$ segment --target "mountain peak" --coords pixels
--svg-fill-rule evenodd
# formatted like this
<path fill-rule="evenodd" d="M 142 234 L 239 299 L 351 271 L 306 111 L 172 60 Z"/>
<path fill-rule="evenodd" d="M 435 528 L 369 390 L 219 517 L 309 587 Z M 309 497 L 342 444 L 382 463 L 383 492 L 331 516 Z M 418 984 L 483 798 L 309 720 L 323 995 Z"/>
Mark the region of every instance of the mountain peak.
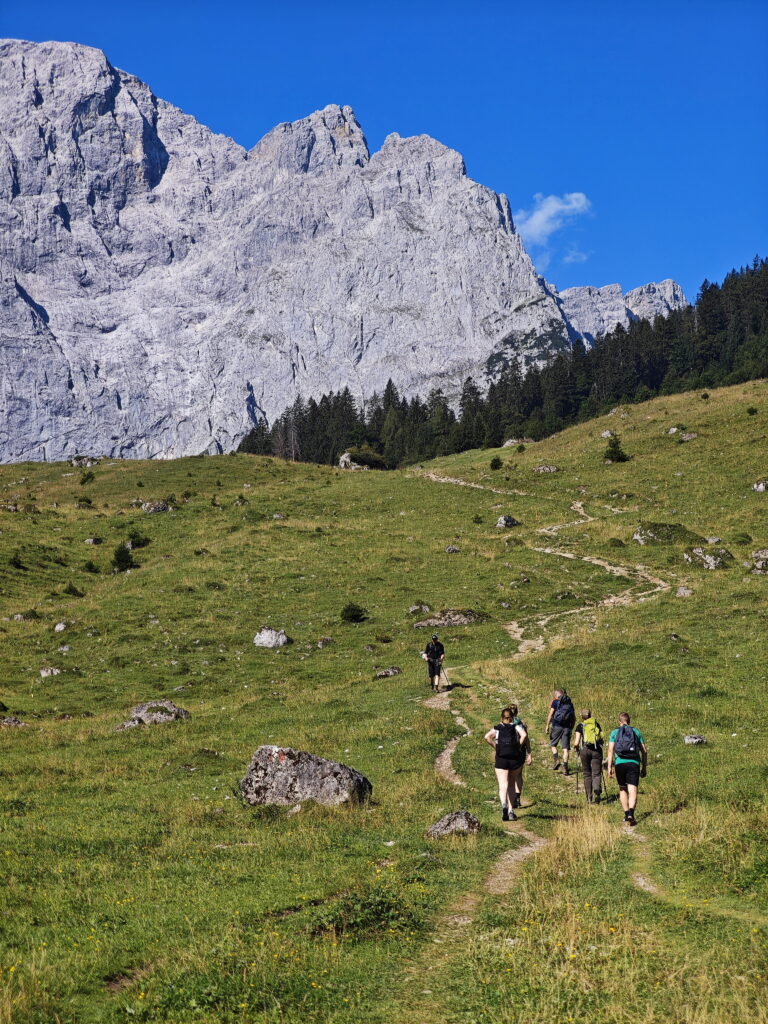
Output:
<path fill-rule="evenodd" d="M 370 157 L 367 141 L 351 107 L 331 104 L 298 121 L 280 123 L 259 141 L 249 154 L 254 159 L 267 162 L 279 173 L 317 175 L 339 168 L 363 167 L 368 164 Z"/>

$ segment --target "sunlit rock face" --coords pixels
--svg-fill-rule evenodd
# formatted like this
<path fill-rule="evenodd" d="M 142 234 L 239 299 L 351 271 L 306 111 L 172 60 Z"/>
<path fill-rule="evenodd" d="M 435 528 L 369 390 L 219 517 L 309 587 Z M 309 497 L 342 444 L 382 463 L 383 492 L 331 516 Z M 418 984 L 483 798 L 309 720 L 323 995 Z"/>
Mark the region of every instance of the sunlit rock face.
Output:
<path fill-rule="evenodd" d="M 75 44 L 4 41 L 0 51 L 0 460 L 59 459 L 81 452 L 128 457 L 168 457 L 232 449 L 260 416 L 274 417 L 296 398 L 348 387 L 359 401 L 383 389 L 389 377 L 409 396 L 440 386 L 452 397 L 469 374 L 482 383 L 515 356 L 530 364 L 569 346 L 575 334 L 564 311 L 569 303 L 538 277 L 513 224 L 507 199 L 468 178 L 460 155 L 427 136 L 390 136 L 373 156 L 351 108 L 332 105 L 292 124 L 279 124 L 249 152 L 154 95 L 145 83 L 111 66 L 103 52 Z M 651 309 L 665 283 L 638 290 L 637 306 Z"/>
<path fill-rule="evenodd" d="M 562 312 L 574 331 L 589 343 L 620 325 L 626 328 L 631 321 L 643 319 L 653 321 L 658 315 L 667 316 L 671 311 L 689 305 L 680 285 L 669 278 L 659 283 L 649 283 L 623 294 L 618 283 L 597 288 L 589 286 L 568 288 L 559 293 Z"/>

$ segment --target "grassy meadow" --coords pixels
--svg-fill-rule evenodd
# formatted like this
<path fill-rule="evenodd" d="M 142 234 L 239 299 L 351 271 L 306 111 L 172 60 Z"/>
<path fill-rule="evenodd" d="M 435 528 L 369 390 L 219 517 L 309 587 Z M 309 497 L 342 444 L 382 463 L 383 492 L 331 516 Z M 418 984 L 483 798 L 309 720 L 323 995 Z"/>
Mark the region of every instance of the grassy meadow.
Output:
<path fill-rule="evenodd" d="M 28 726 L 0 729 L 0 847 L 4 912 L 0 920 L 0 1024 L 112 1024 L 117 1021 L 407 1024 L 575 1020 L 586 1013 L 599 1022 L 768 1021 L 768 858 L 766 648 L 768 580 L 745 567 L 752 551 L 768 546 L 768 496 L 750 485 L 767 474 L 768 382 L 755 382 L 709 393 L 672 396 L 625 408 L 525 448 L 465 453 L 394 473 L 353 473 L 244 455 L 159 462 L 101 462 L 88 471 L 59 463 L 0 466 L 0 703 Z M 620 710 L 629 710 L 651 748 L 635 834 L 625 835 L 617 802 L 587 808 L 572 779 L 553 773 L 542 730 L 552 689 L 560 684 L 611 728 Z M 254 808 L 241 805 L 236 785 L 262 743 L 289 745 L 352 764 L 373 782 L 373 801 L 364 808 Z M 520 868 L 512 892 L 486 895 L 482 883 L 502 853 L 526 841 L 499 822 L 491 751 L 480 738 L 509 698 L 518 699 L 536 750 L 526 781 L 525 828 L 550 840 Z M 452 703 L 474 732 L 458 744 L 453 764 L 467 784 L 461 790 L 435 775 L 433 761 L 449 739 L 463 732 L 450 713 L 423 707 L 427 674 L 419 655 L 432 629 L 417 629 L 409 607 L 422 601 L 434 609 L 472 609 L 482 615 L 473 625 L 438 630 L 446 648 Z M 682 542 L 641 546 L 630 540 L 639 523 L 678 523 L 701 537 L 718 537 L 735 558 L 730 568 L 710 572 L 685 563 Z M 168 697 L 191 712 L 189 721 L 115 732 L 136 702 Z M 463 806 L 485 825 L 476 837 L 434 843 L 423 832 L 441 815 Z M 451 942 L 435 942 L 437 923 L 469 893 L 481 894 L 471 921 L 455 927 Z M 294 642 L 277 651 L 253 647 L 261 627 L 284 628 Z M 630 462 L 604 464 L 607 429 L 617 431 Z M 136 569 L 112 572 L 114 549 L 131 537 Z M 368 609 L 364 623 L 344 623 L 339 613 L 350 600 Z M 170 497 L 174 511 L 147 516 L 136 503 Z M 521 526 L 496 530 L 501 513 L 513 514 Z M 684 746 L 685 733 L 704 733 L 706 746 Z M 521 637 L 543 648 L 517 657 Z M 402 674 L 378 680 L 375 672 L 392 665 Z"/>

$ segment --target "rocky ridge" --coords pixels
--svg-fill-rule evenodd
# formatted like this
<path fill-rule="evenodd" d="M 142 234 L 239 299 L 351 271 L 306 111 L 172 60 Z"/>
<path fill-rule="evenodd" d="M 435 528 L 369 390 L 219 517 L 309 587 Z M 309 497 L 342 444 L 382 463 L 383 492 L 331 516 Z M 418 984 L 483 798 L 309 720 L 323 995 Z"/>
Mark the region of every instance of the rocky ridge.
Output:
<path fill-rule="evenodd" d="M 230 450 L 261 416 L 275 416 L 296 398 L 349 387 L 358 400 L 382 390 L 390 376 L 407 396 L 439 385 L 452 395 L 469 374 L 481 381 L 515 354 L 525 362 L 539 361 L 568 346 L 576 334 L 564 310 L 569 303 L 538 277 L 513 223 L 508 200 L 468 178 L 461 155 L 427 136 L 390 136 L 373 156 L 351 108 L 332 104 L 295 123 L 277 125 L 249 152 L 154 95 L 145 83 L 111 65 L 102 52 L 75 43 L 3 41 L 0 49 L 0 461 L 70 458 L 78 452 L 127 457 L 166 457 Z M 649 311 L 666 282 L 639 290 Z"/>
<path fill-rule="evenodd" d="M 608 332 L 620 325 L 625 328 L 633 321 L 644 319 L 653 321 L 659 315 L 666 316 L 673 310 L 682 308 L 688 304 L 681 287 L 673 280 L 667 279 L 659 283 L 650 283 L 623 294 L 620 284 L 613 284 L 601 287 L 582 286 L 565 289 L 561 292 L 552 289 L 567 320 L 575 333 L 590 345 L 599 336 Z"/>

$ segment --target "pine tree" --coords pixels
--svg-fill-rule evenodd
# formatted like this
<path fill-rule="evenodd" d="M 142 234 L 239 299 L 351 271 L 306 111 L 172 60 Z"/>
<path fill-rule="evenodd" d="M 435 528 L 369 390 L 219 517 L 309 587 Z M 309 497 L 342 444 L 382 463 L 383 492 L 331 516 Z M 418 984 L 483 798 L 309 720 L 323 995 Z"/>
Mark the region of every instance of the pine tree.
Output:
<path fill-rule="evenodd" d="M 614 463 L 621 463 L 629 461 L 629 457 L 622 448 L 619 436 L 614 433 L 609 439 L 603 458 L 606 461 Z"/>

